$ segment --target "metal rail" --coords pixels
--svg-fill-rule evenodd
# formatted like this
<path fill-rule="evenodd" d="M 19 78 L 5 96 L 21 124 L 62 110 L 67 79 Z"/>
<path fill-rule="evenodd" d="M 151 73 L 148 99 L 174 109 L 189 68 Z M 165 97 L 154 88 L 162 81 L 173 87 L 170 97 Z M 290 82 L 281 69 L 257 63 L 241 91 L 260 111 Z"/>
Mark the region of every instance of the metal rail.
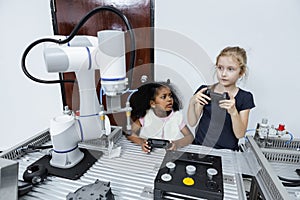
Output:
<path fill-rule="evenodd" d="M 257 184 L 265 199 L 280 200 L 286 200 L 291 199 L 285 188 L 284 188 L 276 174 L 270 164 L 253 138 L 254 137 L 247 137 L 250 146 L 249 146 L 255 155 L 257 159 L 257 161 L 261 167 L 261 168 L 255 177 L 255 181 L 253 182 L 257 182 Z M 252 194 L 256 192 L 257 191 L 252 191 Z"/>
<path fill-rule="evenodd" d="M 46 130 L 42 132 L 41 132 L 19 144 L 18 144 L 11 148 L 0 153 L 0 157 L 3 158 L 13 160 L 17 159 L 23 156 L 27 153 L 25 150 L 29 145 L 35 146 L 39 146 L 46 143 L 50 141 L 50 136 L 49 129 Z"/>

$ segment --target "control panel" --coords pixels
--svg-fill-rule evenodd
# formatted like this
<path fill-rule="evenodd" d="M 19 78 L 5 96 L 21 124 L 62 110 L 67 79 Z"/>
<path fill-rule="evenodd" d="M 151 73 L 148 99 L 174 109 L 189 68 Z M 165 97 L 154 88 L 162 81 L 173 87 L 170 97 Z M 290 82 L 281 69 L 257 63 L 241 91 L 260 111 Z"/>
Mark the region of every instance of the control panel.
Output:
<path fill-rule="evenodd" d="M 163 161 L 157 175 L 155 179 L 154 188 L 154 200 L 171 199 L 195 199 L 199 198 L 210 199 L 223 199 L 224 194 L 223 183 L 222 164 L 220 156 L 208 155 L 177 151 L 167 151 Z"/>

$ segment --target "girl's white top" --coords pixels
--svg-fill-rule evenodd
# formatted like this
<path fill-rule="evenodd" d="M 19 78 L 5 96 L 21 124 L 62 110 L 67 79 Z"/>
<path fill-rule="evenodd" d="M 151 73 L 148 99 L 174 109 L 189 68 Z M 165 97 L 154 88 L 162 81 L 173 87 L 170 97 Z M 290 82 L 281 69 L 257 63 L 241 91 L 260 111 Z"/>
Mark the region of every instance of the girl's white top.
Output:
<path fill-rule="evenodd" d="M 140 122 L 142 126 L 140 132 L 140 137 L 147 139 L 148 138 L 164 139 L 169 140 L 176 140 L 181 138 L 184 136 L 181 132 L 181 129 L 186 125 L 183 119 L 183 116 L 181 111 L 172 111 L 167 117 L 161 118 L 155 115 L 153 109 L 149 109 L 144 117 L 139 119 Z"/>

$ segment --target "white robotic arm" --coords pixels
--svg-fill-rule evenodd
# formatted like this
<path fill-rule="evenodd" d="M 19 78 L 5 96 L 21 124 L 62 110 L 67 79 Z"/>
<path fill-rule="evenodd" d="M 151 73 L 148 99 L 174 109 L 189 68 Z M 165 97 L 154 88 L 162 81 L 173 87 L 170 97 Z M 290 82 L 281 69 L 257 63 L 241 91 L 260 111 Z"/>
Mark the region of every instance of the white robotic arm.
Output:
<path fill-rule="evenodd" d="M 45 45 L 44 56 L 48 72 L 75 72 L 79 88 L 80 105 L 79 116 L 69 115 L 64 115 L 53 118 L 50 124 L 50 132 L 54 150 L 50 164 L 53 166 L 61 168 L 69 168 L 75 165 L 82 160 L 83 154 L 78 148 L 78 142 L 86 140 L 95 139 L 100 137 L 104 134 L 109 134 L 111 130 L 109 120 L 105 115 L 106 113 L 121 112 L 126 112 L 131 110 L 130 106 L 122 109 L 120 97 L 127 89 L 127 84 L 125 58 L 125 49 L 124 32 L 113 30 L 106 30 L 98 32 L 98 38 L 90 36 L 79 36 L 74 38 L 71 43 L 62 46 L 54 45 Z M 100 68 L 101 80 L 101 84 L 106 95 L 107 99 L 107 111 L 104 111 L 103 105 L 100 105 L 97 96 L 95 85 L 95 70 Z"/>
<path fill-rule="evenodd" d="M 69 168 L 75 165 L 81 161 L 84 155 L 78 148 L 78 142 L 86 140 L 99 138 L 104 134 L 109 134 L 111 130 L 109 121 L 105 114 L 120 112 L 126 112 L 127 120 L 127 130 L 131 130 L 130 121 L 130 114 L 131 108 L 128 101 L 125 108 L 121 108 L 121 95 L 126 92 L 130 91 L 126 86 L 128 81 L 126 77 L 125 52 L 124 32 L 115 30 L 106 30 L 98 32 L 97 37 L 89 36 L 76 36 L 77 32 L 86 21 L 95 14 L 102 11 L 107 11 L 112 12 L 120 17 L 125 24 L 130 36 L 131 45 L 130 54 L 131 54 L 129 67 L 133 69 L 135 57 L 135 44 L 134 33 L 131 25 L 125 15 L 117 9 L 112 6 L 101 6 L 93 9 L 84 16 L 74 28 L 68 37 L 64 36 L 55 36 L 51 38 L 43 38 L 35 41 L 26 48 L 23 54 L 21 63 L 23 71 L 27 77 L 36 82 L 50 84 L 73 82 L 73 80 L 44 80 L 36 78 L 29 73 L 26 67 L 26 58 L 30 50 L 38 44 L 48 42 L 45 46 L 44 56 L 48 72 L 75 72 L 79 87 L 80 103 L 79 115 L 74 115 L 66 114 L 52 118 L 50 126 L 50 132 L 54 150 L 50 164 L 53 166 L 61 168 Z M 100 95 L 103 90 L 106 96 L 107 111 L 105 111 L 101 100 L 101 106 L 98 100 L 95 85 L 95 70 L 100 68 L 101 78 L 101 88 Z"/>
<path fill-rule="evenodd" d="M 101 83 L 105 88 L 105 92 L 110 96 L 125 92 L 127 83 L 126 75 L 125 52 L 124 32 L 115 30 L 98 31 L 98 38 L 91 36 L 77 36 L 67 44 L 60 46 L 54 44 L 50 45 L 46 45 L 44 52 L 44 56 L 48 72 L 69 72 L 92 71 L 96 69 L 100 69 L 101 77 Z M 60 36 L 55 39 L 59 39 L 63 36 Z"/>

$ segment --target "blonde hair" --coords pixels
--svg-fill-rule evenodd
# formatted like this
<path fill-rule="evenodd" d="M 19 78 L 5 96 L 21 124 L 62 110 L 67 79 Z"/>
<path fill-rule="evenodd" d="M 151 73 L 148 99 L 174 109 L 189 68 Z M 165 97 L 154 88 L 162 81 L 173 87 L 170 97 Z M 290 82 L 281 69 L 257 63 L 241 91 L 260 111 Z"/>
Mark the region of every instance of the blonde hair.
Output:
<path fill-rule="evenodd" d="M 240 73 L 242 75 L 246 75 L 247 69 L 247 57 L 246 52 L 243 48 L 236 46 L 234 47 L 227 47 L 223 49 L 217 57 L 216 60 L 216 65 L 218 65 L 219 58 L 225 56 L 229 56 L 233 58 L 238 64 L 239 65 L 241 70 Z"/>

